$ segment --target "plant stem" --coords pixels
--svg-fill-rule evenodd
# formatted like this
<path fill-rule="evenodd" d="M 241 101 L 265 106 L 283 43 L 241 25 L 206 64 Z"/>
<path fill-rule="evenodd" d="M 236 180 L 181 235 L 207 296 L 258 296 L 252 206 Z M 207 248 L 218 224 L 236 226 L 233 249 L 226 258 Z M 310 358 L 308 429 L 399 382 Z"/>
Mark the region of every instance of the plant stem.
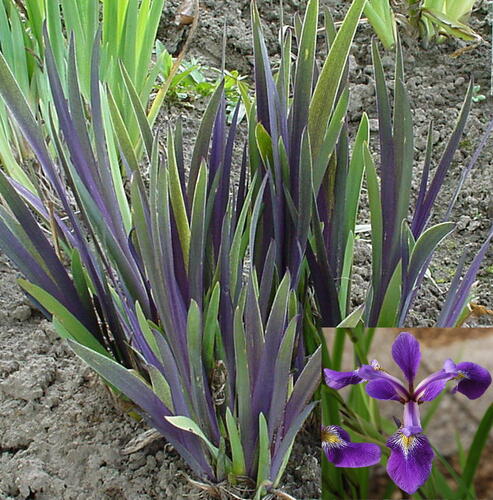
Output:
<path fill-rule="evenodd" d="M 421 7 L 421 0 L 408 0 L 408 16 L 409 22 L 413 29 L 419 30 L 419 23 Z"/>

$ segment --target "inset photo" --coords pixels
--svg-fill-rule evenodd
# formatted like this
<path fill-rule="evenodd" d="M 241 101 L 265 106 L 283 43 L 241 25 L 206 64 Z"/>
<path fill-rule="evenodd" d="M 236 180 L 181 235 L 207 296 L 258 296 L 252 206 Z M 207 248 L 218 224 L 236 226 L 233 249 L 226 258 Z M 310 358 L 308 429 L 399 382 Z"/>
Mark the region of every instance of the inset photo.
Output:
<path fill-rule="evenodd" d="M 321 399 L 322 415 L 321 437 L 322 453 L 322 500 L 345 499 L 473 499 L 490 498 L 493 490 L 493 442 L 492 438 L 493 410 L 491 383 L 493 368 L 493 329 L 452 329 L 432 328 L 416 329 L 365 328 L 324 330 L 325 346 L 323 359 Z"/>

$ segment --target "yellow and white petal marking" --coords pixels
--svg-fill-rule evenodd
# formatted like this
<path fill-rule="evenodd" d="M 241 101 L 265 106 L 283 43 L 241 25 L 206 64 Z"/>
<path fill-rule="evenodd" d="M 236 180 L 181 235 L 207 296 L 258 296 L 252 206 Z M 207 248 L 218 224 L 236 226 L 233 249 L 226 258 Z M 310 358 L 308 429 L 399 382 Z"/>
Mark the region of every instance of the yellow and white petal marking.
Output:
<path fill-rule="evenodd" d="M 392 441 L 398 446 L 400 447 L 406 459 L 410 452 L 411 453 L 413 449 L 419 442 L 416 435 L 406 436 L 403 432 L 399 431 L 391 437 Z"/>
<path fill-rule="evenodd" d="M 339 449 L 345 447 L 348 443 L 343 439 L 341 437 L 338 428 L 335 426 L 324 426 L 321 430 L 321 437 L 322 447 L 325 449 Z"/>

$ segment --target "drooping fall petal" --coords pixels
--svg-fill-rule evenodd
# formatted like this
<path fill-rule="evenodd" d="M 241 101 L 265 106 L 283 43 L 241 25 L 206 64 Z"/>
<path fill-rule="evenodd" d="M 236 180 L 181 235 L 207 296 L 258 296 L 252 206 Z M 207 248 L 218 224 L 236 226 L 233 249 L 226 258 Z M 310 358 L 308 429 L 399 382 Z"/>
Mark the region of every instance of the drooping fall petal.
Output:
<path fill-rule="evenodd" d="M 379 463 L 381 456 L 381 451 L 378 445 L 370 443 L 352 443 L 349 435 L 345 430 L 338 426 L 323 426 L 321 439 L 322 441 L 322 448 L 328 460 L 337 467 L 342 467 L 355 468 L 371 466 Z"/>
<path fill-rule="evenodd" d="M 420 428 L 404 428 L 400 429 L 388 439 L 387 444 L 391 451 L 391 454 L 387 464 L 387 472 L 396 485 L 409 494 L 412 494 L 427 481 L 431 473 L 434 454 L 427 437 L 422 433 Z"/>
<path fill-rule="evenodd" d="M 332 388 L 337 390 L 349 385 L 358 384 L 364 380 L 358 375 L 358 371 L 342 372 L 337 371 L 326 368 L 324 371 L 324 379 L 327 385 Z"/>
<path fill-rule="evenodd" d="M 473 400 L 481 397 L 491 384 L 492 378 L 489 372 L 481 366 L 471 362 L 461 362 L 456 365 L 458 373 L 457 380 L 459 381 L 455 390 L 463 394 L 470 399 Z"/>

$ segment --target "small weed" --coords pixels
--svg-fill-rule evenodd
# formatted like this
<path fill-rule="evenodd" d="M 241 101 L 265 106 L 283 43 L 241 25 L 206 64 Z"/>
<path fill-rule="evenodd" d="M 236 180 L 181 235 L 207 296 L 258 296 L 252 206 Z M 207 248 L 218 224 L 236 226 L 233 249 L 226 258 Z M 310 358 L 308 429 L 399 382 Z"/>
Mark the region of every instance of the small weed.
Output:
<path fill-rule="evenodd" d="M 478 103 L 483 101 L 486 100 L 486 96 L 484 94 L 480 94 L 481 86 L 479 85 L 475 85 L 473 89 L 474 94 L 472 98 L 472 99 L 474 103 Z"/>
<path fill-rule="evenodd" d="M 198 97 L 207 97 L 213 94 L 222 76 L 222 71 L 218 69 L 202 65 L 197 59 L 193 58 L 191 60 L 183 63 L 178 73 L 172 81 L 167 96 L 168 99 L 183 102 L 188 102 L 192 101 Z M 246 91 L 248 94 L 248 85 L 245 81 L 246 77 L 241 75 L 237 70 L 229 71 L 225 70 L 224 75 L 225 93 L 228 119 L 231 117 L 241 98 L 241 91 Z M 170 72 L 173 65 L 173 59 L 162 43 L 157 42 L 157 58 L 162 60 L 162 65 L 160 72 L 162 79 L 166 80 Z M 240 103 L 240 107 L 239 122 L 245 115 L 245 109 L 243 103 Z M 217 74 L 217 78 L 213 78 L 215 74 Z"/>

